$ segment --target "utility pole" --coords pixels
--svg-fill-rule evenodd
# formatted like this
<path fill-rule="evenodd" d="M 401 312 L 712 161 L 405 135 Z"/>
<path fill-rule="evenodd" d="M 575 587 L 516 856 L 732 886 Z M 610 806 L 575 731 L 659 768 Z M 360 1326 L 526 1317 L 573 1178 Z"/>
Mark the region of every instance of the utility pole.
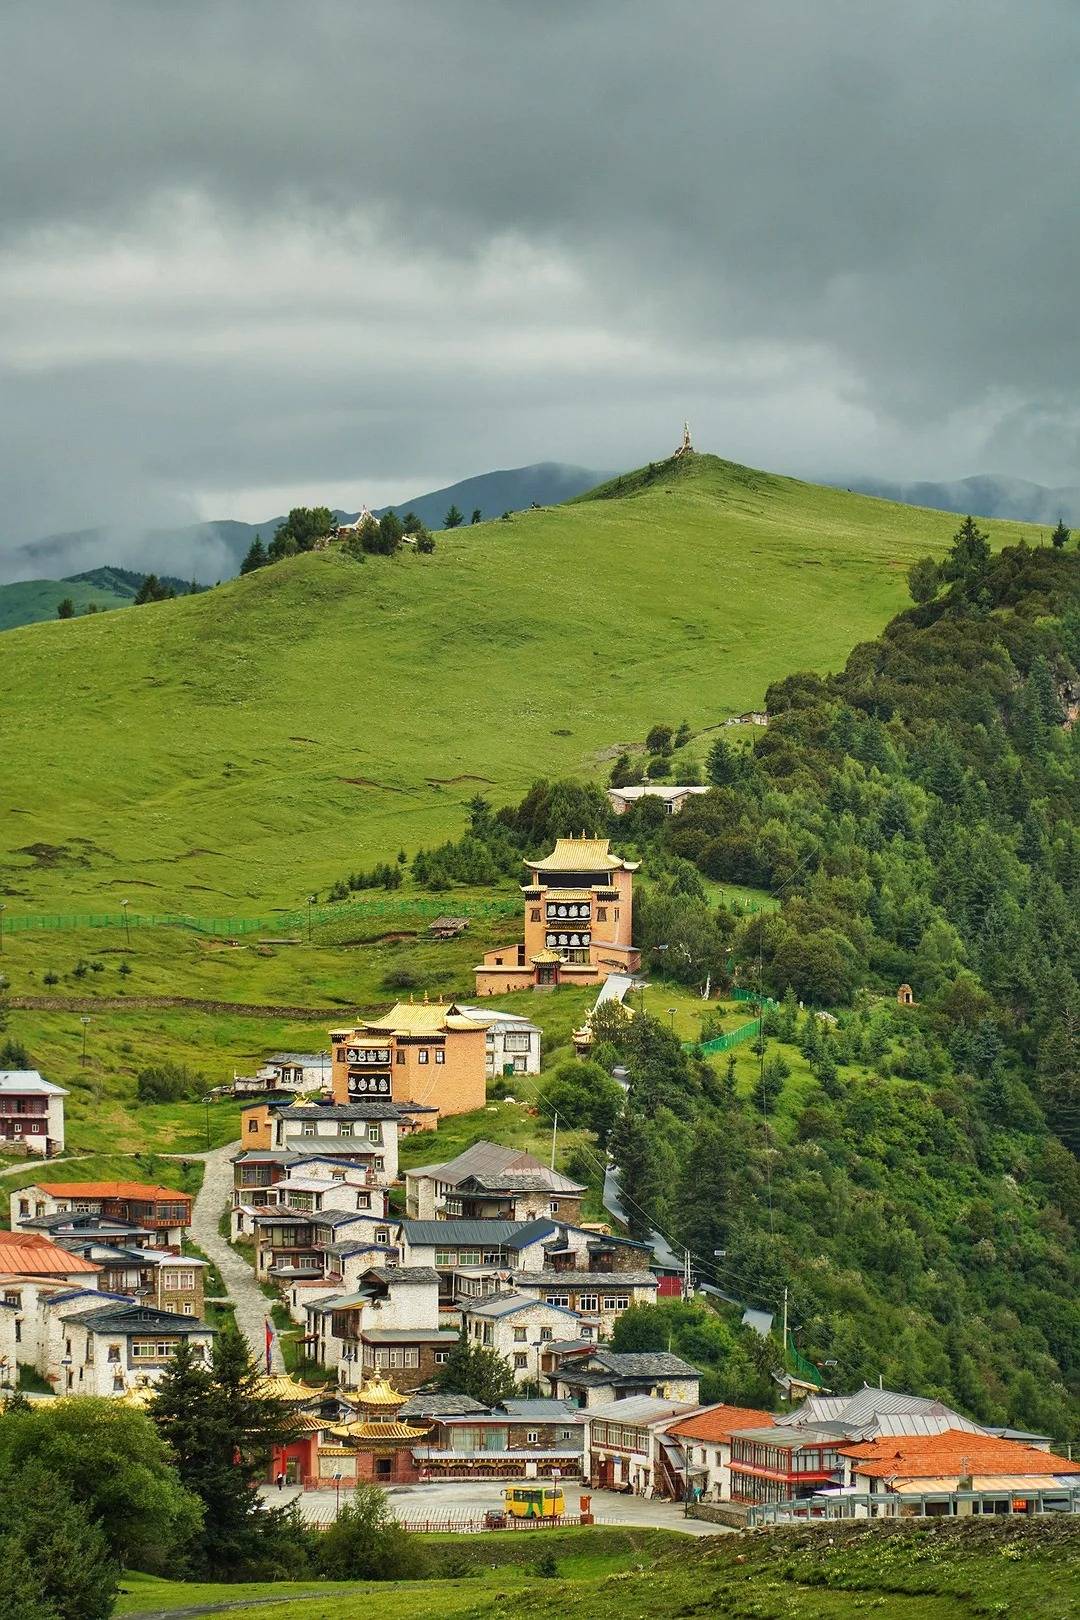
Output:
<path fill-rule="evenodd" d="M 691 1258 L 689 1250 L 684 1250 L 683 1298 L 687 1300 L 693 1297 L 693 1276 L 691 1266 Z"/>
<path fill-rule="evenodd" d="M 0 905 L 0 955 L 3 955 L 3 924 L 4 914 L 6 910 L 6 905 Z"/>
<path fill-rule="evenodd" d="M 129 903 L 128 899 L 124 899 L 120 902 L 122 909 L 122 913 L 125 931 L 126 947 L 130 952 L 130 930 L 129 915 L 128 911 Z"/>
<path fill-rule="evenodd" d="M 309 895 L 307 899 L 307 940 L 310 946 L 312 939 L 312 908 L 316 900 L 316 895 Z"/>
<path fill-rule="evenodd" d="M 550 1169 L 555 1171 L 556 1149 L 556 1142 L 558 1115 L 556 1110 L 553 1121 Z"/>
<path fill-rule="evenodd" d="M 785 1283 L 783 1294 L 783 1341 L 785 1360 L 788 1352 L 788 1312 L 789 1290 Z"/>
<path fill-rule="evenodd" d="M 91 1021 L 89 1015 L 84 1015 L 79 1019 L 82 1026 L 82 1042 L 81 1063 L 84 1067 L 87 1062 L 87 1052 L 86 1048 L 88 1027 Z"/>

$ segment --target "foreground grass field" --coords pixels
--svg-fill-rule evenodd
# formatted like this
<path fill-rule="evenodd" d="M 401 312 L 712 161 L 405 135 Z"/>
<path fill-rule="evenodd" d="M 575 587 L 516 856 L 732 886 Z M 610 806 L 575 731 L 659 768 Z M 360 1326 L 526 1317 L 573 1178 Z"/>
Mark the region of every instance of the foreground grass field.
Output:
<path fill-rule="evenodd" d="M 117 1614 L 145 1617 L 228 1608 L 235 1620 L 302 1614 L 308 1620 L 347 1620 L 368 1609 L 389 1620 L 455 1617 L 565 1617 L 570 1620 L 721 1615 L 747 1620 L 842 1620 L 868 1613 L 886 1620 L 949 1620 L 993 1616 L 1030 1620 L 1068 1620 L 1080 1613 L 1080 1527 L 1071 1519 L 1003 1522 L 956 1521 L 813 1527 L 695 1541 L 657 1531 L 605 1530 L 449 1539 L 455 1546 L 432 1546 L 433 1563 L 443 1577 L 421 1582 L 341 1585 L 314 1582 L 243 1587 L 191 1585 L 128 1576 Z M 543 1579 L 534 1564 L 543 1551 L 552 1553 L 558 1573 Z"/>
<path fill-rule="evenodd" d="M 638 492 L 580 502 L 440 535 L 435 555 L 369 559 L 362 568 L 335 551 L 302 556 L 204 594 L 129 612 L 25 627 L 5 634 L 0 727 L 0 860 L 8 910 L 116 910 L 122 897 L 141 910 L 293 910 L 344 872 L 459 831 L 462 805 L 478 788 L 503 803 L 543 773 L 604 772 L 612 748 L 638 744 L 652 719 L 688 720 L 706 747 L 708 727 L 760 703 L 769 681 L 799 667 L 832 668 L 904 603 L 906 567 L 919 555 L 947 549 L 955 518 L 761 474 L 701 455 Z M 994 544 L 1017 539 L 1024 526 L 994 523 Z"/>

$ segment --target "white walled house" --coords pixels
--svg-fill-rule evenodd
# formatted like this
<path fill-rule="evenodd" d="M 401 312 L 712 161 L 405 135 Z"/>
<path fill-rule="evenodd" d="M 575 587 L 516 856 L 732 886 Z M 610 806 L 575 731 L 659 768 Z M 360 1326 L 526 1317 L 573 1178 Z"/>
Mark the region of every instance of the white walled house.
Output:
<path fill-rule="evenodd" d="M 0 1144 L 6 1148 L 22 1148 L 29 1154 L 52 1157 L 63 1153 L 65 1144 L 64 1099 L 68 1094 L 64 1088 L 47 1081 L 35 1070 L 5 1070 L 0 1070 Z"/>
<path fill-rule="evenodd" d="M 585 1430 L 585 1464 L 588 1478 L 595 1487 L 603 1489 L 629 1488 L 636 1493 L 652 1494 L 662 1489 L 658 1439 L 670 1423 L 693 1410 L 692 1403 L 683 1403 L 642 1395 L 635 1395 L 609 1401 L 587 1410 Z"/>
<path fill-rule="evenodd" d="M 351 1386 L 362 1381 L 363 1363 L 361 1336 L 366 1329 L 397 1332 L 423 1330 L 439 1331 L 439 1278 L 433 1269 L 424 1267 L 370 1266 L 359 1277 L 357 1286 L 352 1292 L 339 1292 L 307 1304 L 306 1354 L 324 1367 L 337 1370 L 340 1383 Z"/>
<path fill-rule="evenodd" d="M 487 1076 L 492 1079 L 513 1073 L 536 1074 L 540 1073 L 542 1029 L 522 1015 L 505 1012 L 493 1013 L 485 1010 L 461 1006 L 459 1010 L 463 1016 L 486 1022 L 489 1026 L 485 1037 L 485 1067 Z"/>
<path fill-rule="evenodd" d="M 625 1400 L 638 1395 L 689 1407 L 697 1407 L 699 1403 L 700 1372 L 671 1352 L 615 1352 L 600 1344 L 584 1356 L 559 1364 L 546 1375 L 551 1391 L 556 1398 L 573 1402 L 590 1412 L 616 1400 Z"/>
<path fill-rule="evenodd" d="M 331 1105 L 297 1104 L 270 1107 L 271 1145 L 274 1149 L 317 1152 L 321 1149 L 342 1151 L 350 1149 L 363 1154 L 364 1167 L 382 1184 L 390 1186 L 398 1177 L 398 1148 L 400 1113 L 391 1102 L 373 1100 Z"/>
<path fill-rule="evenodd" d="M 529 1153 L 482 1140 L 448 1161 L 412 1167 L 405 1171 L 406 1199 L 406 1216 L 411 1219 L 430 1221 L 462 1212 L 454 1208 L 459 1186 L 472 1176 L 488 1177 L 505 1173 L 540 1172 L 546 1168 L 540 1159 Z"/>
<path fill-rule="evenodd" d="M 82 1302 L 53 1302 L 48 1314 L 56 1318 L 59 1332 L 49 1335 L 49 1361 L 42 1374 L 52 1383 L 57 1394 L 114 1396 L 159 1380 L 180 1343 L 188 1340 L 197 1354 L 209 1359 L 215 1332 L 203 1322 L 136 1302 L 111 1299 L 94 1308 Z"/>
<path fill-rule="evenodd" d="M 403 1264 L 431 1266 L 445 1274 L 447 1295 L 452 1291 L 450 1274 L 459 1266 L 503 1268 L 508 1271 L 541 1270 L 544 1262 L 544 1247 L 558 1230 L 552 1220 L 538 1220 L 524 1223 L 498 1220 L 445 1220 L 415 1221 L 406 1219 L 397 1223 L 393 1239 L 400 1247 Z"/>
<path fill-rule="evenodd" d="M 539 1382 L 541 1375 L 541 1358 L 547 1345 L 560 1338 L 576 1336 L 579 1331 L 578 1319 L 570 1310 L 549 1304 L 528 1294 L 512 1292 L 492 1296 L 485 1300 L 462 1306 L 462 1326 L 471 1343 L 494 1351 L 508 1363 L 519 1383 Z"/>
<path fill-rule="evenodd" d="M 515 1276 L 515 1285 L 534 1294 L 548 1303 L 566 1308 L 594 1330 L 593 1335 L 599 1339 L 610 1338 L 619 1316 L 633 1305 L 656 1303 L 658 1283 L 657 1275 L 650 1271 L 600 1272 L 562 1270 Z"/>

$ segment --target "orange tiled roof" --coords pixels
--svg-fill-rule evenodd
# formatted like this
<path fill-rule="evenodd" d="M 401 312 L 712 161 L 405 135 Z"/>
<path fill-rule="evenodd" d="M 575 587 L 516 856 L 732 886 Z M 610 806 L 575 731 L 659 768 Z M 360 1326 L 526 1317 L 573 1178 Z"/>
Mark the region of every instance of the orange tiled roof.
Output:
<path fill-rule="evenodd" d="M 959 1430 L 948 1430 L 936 1435 L 882 1436 L 870 1441 L 842 1444 L 837 1450 L 853 1459 L 854 1472 L 875 1477 L 926 1478 L 950 1474 L 1052 1475 L 1077 1472 L 1077 1465 L 1063 1458 L 1016 1441 Z"/>
<path fill-rule="evenodd" d="M 739 1430 L 775 1426 L 775 1417 L 764 1411 L 721 1404 L 678 1421 L 667 1428 L 666 1432 L 701 1441 L 717 1442 L 729 1438 L 732 1433 Z"/>
<path fill-rule="evenodd" d="M 74 1254 L 38 1234 L 0 1231 L 0 1271 L 7 1274 L 36 1275 L 96 1274 L 101 1268 L 82 1257 Z"/>
<path fill-rule="evenodd" d="M 193 1195 L 157 1185 L 123 1181 L 108 1181 L 104 1182 L 41 1182 L 34 1184 L 53 1197 L 76 1197 L 81 1196 L 107 1199 L 176 1200 L 190 1200 Z"/>

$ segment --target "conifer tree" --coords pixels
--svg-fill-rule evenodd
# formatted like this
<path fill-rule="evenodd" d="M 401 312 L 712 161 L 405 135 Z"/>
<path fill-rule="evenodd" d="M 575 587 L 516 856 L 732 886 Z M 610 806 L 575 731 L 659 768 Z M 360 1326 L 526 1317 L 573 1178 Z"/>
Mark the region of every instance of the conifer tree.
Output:
<path fill-rule="evenodd" d="M 240 566 L 240 574 L 245 575 L 266 565 L 268 558 L 260 536 L 256 534 Z"/>
<path fill-rule="evenodd" d="M 1058 522 L 1052 533 L 1051 540 L 1054 547 L 1060 549 L 1068 545 L 1071 535 L 1070 529 L 1064 523 L 1060 516 Z"/>

